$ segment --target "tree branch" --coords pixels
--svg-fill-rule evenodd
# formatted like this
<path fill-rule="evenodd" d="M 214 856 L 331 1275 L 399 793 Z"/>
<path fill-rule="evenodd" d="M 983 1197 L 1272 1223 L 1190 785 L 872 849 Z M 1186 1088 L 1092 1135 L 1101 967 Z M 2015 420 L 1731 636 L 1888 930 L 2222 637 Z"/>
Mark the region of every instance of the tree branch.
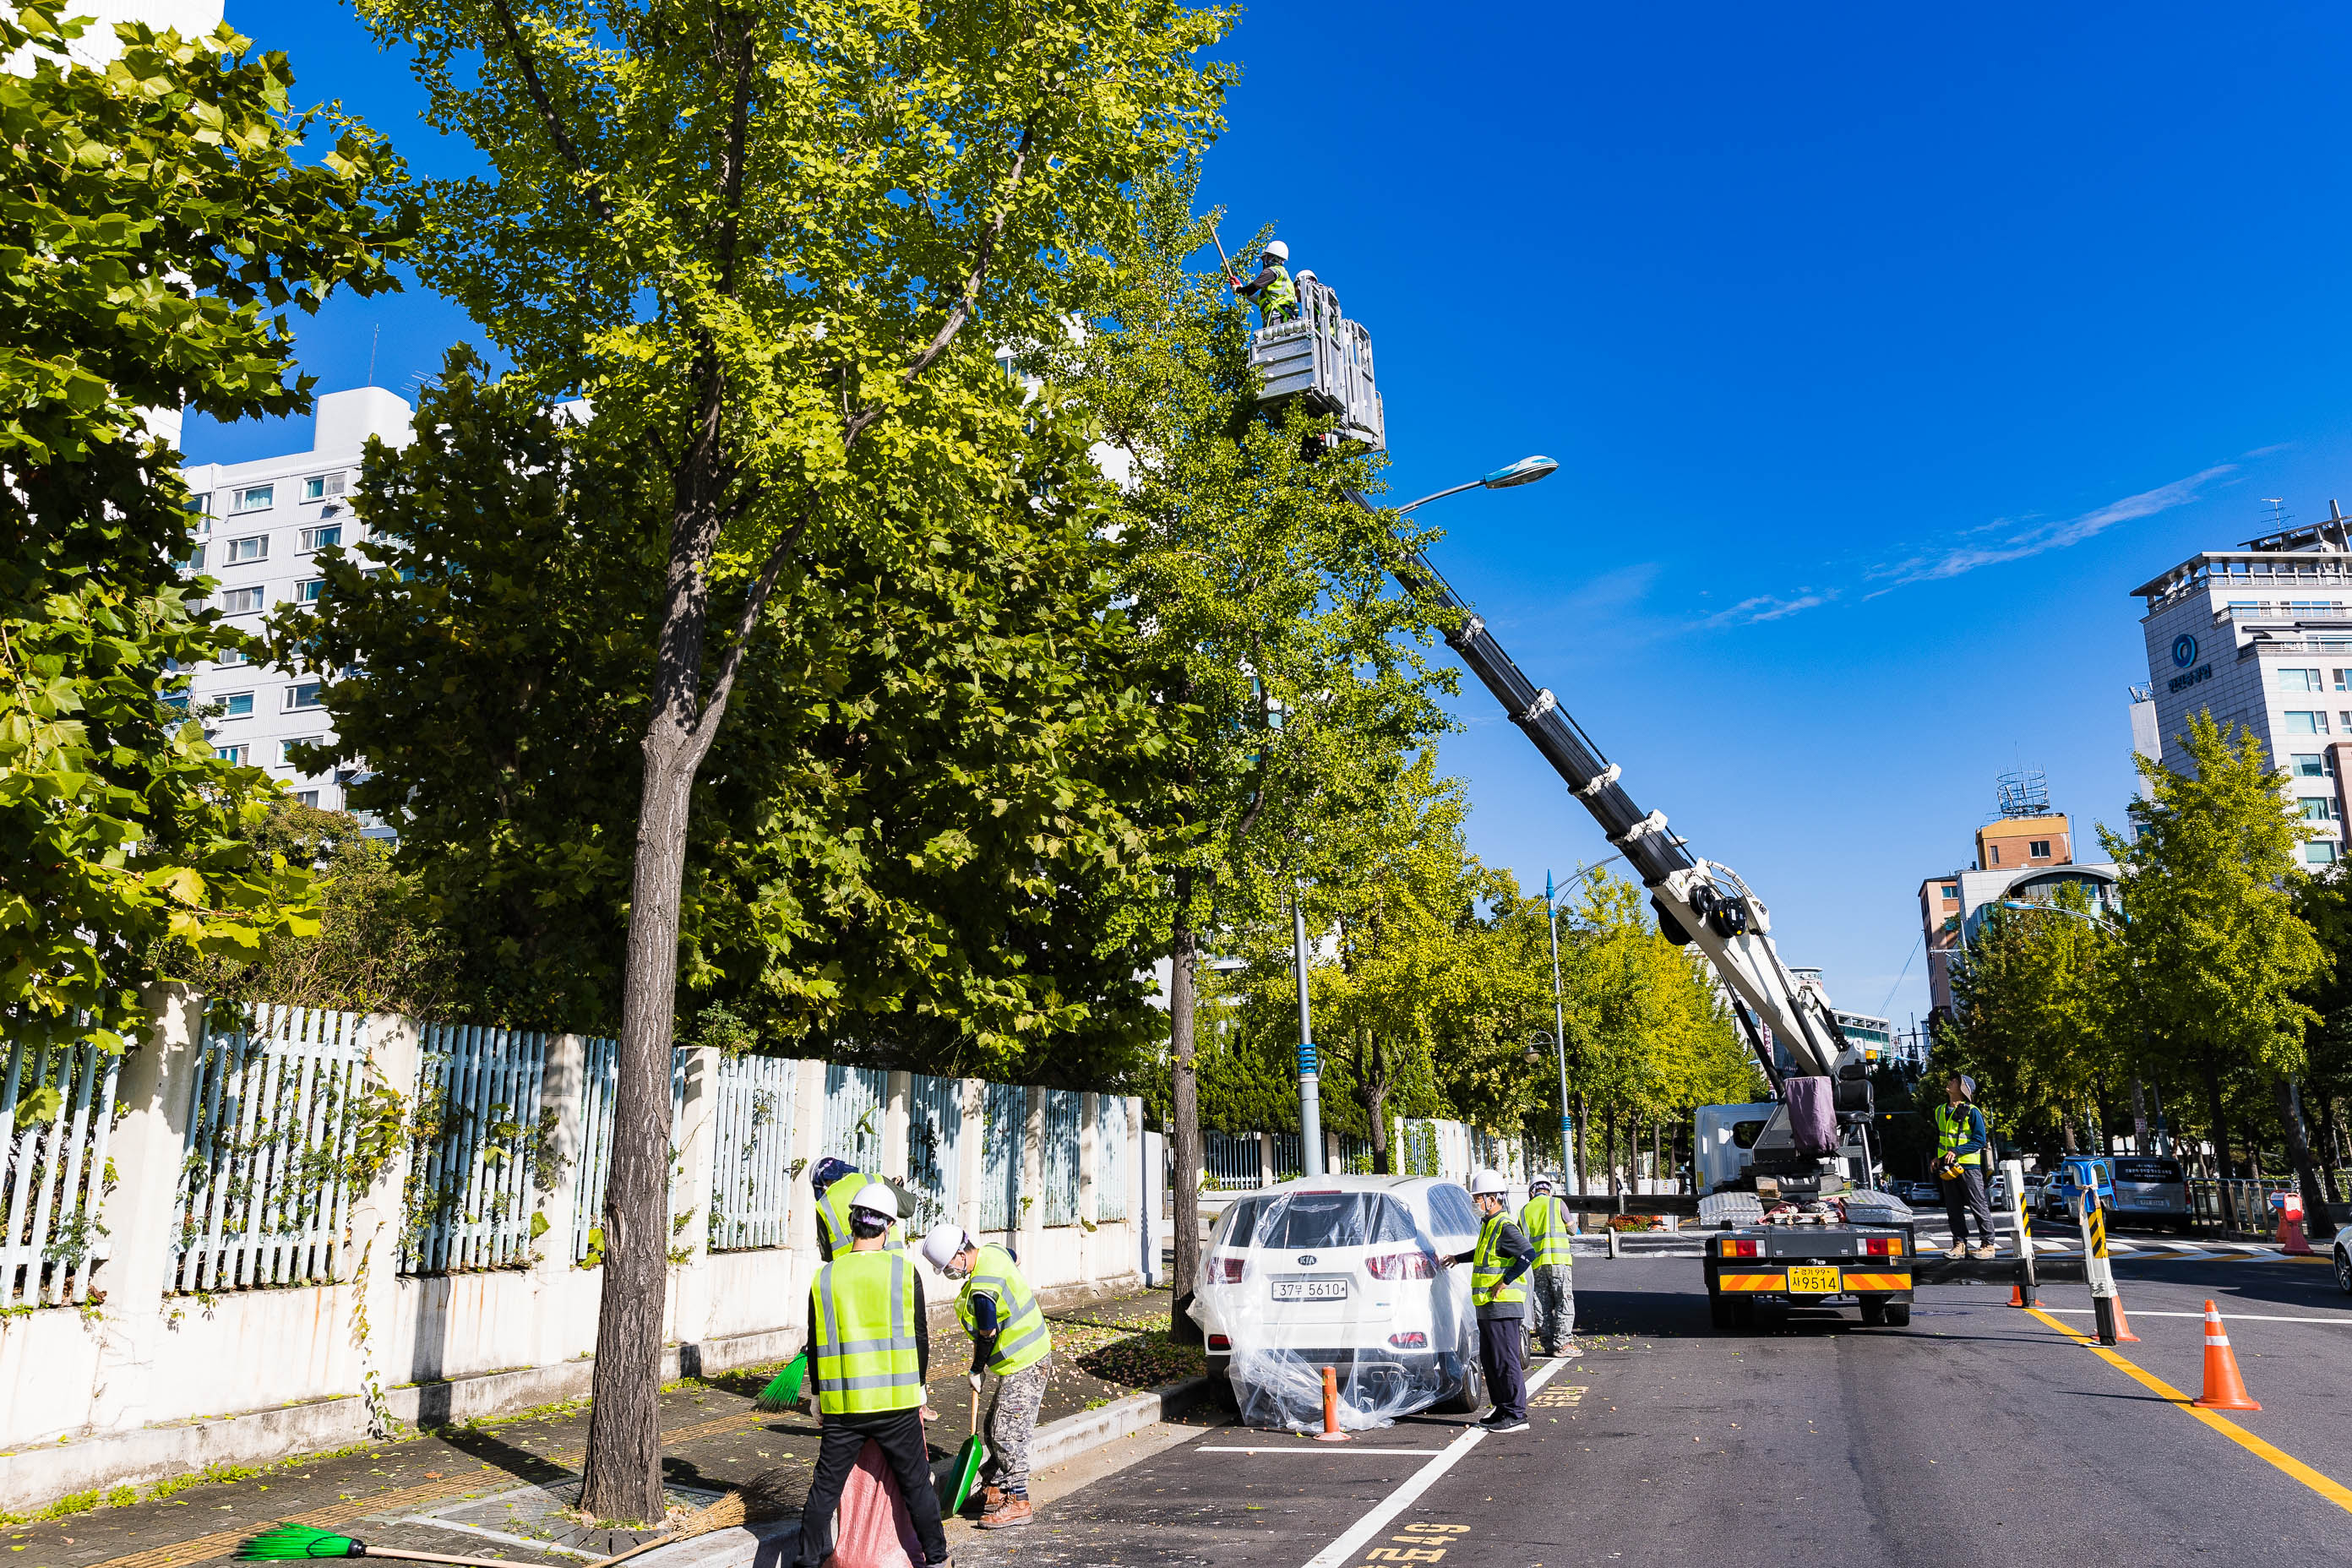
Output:
<path fill-rule="evenodd" d="M 508 0 L 490 0 L 491 6 L 505 34 L 526 89 L 560 154 L 577 174 L 593 177 L 593 171 L 565 129 L 539 75 L 529 48 L 513 16 Z M 609 205 L 593 187 L 585 193 L 600 216 L 609 221 L 613 215 Z"/>
<path fill-rule="evenodd" d="M 797 543 L 811 521 L 805 510 L 776 541 L 748 592 L 735 628 L 734 638 L 722 658 L 720 669 L 690 733 L 683 761 L 688 769 L 698 768 L 714 739 L 752 639 L 757 622 Z"/>

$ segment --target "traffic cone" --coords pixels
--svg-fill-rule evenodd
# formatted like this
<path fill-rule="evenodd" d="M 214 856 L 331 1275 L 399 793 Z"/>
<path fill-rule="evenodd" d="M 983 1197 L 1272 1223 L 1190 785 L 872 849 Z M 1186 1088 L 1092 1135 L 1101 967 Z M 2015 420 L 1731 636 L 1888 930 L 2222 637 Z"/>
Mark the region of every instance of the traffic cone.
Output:
<path fill-rule="evenodd" d="M 2021 1285 L 2013 1284 L 2011 1300 L 2009 1305 L 2014 1309 L 2021 1309 L 2027 1306 Z"/>
<path fill-rule="evenodd" d="M 2200 1397 L 2191 1403 L 2198 1408 L 2223 1410 L 2257 1411 L 2262 1408 L 2245 1388 L 2214 1301 L 2206 1300 L 2204 1386 Z"/>
<path fill-rule="evenodd" d="M 2110 1299 L 2112 1305 L 2112 1316 L 2117 1342 L 2139 1343 L 2139 1338 L 2130 1329 L 2121 1296 L 2118 1289 Z"/>

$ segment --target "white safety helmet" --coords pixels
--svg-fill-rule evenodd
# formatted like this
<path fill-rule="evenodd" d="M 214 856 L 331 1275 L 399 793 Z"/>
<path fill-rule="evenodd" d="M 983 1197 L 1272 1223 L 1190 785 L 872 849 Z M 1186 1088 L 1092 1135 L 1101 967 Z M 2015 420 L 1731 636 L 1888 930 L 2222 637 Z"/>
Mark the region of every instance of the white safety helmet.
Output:
<path fill-rule="evenodd" d="M 1553 1182 L 1549 1176 L 1537 1176 L 1529 1184 L 1530 1194 L 1548 1194 L 1552 1191 Z"/>
<path fill-rule="evenodd" d="M 931 1227 L 925 1235 L 920 1245 L 921 1254 L 934 1268 L 945 1271 L 968 1245 L 967 1236 L 961 1226 L 953 1222 L 944 1221 Z"/>
<path fill-rule="evenodd" d="M 1267 244 L 1264 251 L 1264 256 L 1274 260 L 1286 262 L 1289 256 L 1288 248 L 1286 243 L 1277 239 Z"/>
<path fill-rule="evenodd" d="M 849 1206 L 854 1211 L 861 1209 L 892 1221 L 897 1221 L 901 1217 L 896 1195 L 886 1183 L 877 1180 L 869 1182 L 851 1199 Z"/>
<path fill-rule="evenodd" d="M 1471 1180 L 1470 1192 L 1474 1197 L 1492 1195 L 1500 1197 L 1508 1194 L 1508 1183 L 1503 1173 L 1488 1167 L 1475 1173 Z"/>
<path fill-rule="evenodd" d="M 1301 269 L 1296 276 L 1296 280 L 1299 283 L 1305 283 L 1318 280 L 1317 274 L 1311 269 Z"/>

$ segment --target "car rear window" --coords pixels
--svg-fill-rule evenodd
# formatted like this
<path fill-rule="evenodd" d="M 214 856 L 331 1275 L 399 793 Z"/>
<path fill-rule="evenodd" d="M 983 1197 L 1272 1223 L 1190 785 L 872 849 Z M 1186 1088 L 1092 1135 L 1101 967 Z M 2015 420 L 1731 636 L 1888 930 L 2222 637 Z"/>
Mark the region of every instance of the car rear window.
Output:
<path fill-rule="evenodd" d="M 2183 1180 L 2182 1168 L 2176 1160 L 2153 1157 L 2117 1158 L 2114 1164 L 2114 1179 L 2125 1182 L 2156 1184 L 2178 1184 Z"/>
<path fill-rule="evenodd" d="M 1222 1244 L 1229 1246 L 1246 1244 L 1276 1250 L 1366 1246 L 1378 1243 L 1414 1241 L 1416 1229 L 1409 1209 L 1384 1195 L 1357 1192 L 1298 1192 L 1247 1200 L 1247 1213 L 1235 1215 Z"/>
<path fill-rule="evenodd" d="M 1441 1235 L 1458 1236 L 1475 1236 L 1481 1228 L 1477 1213 L 1465 1191 L 1457 1184 L 1441 1183 L 1429 1189 L 1435 1228 Z"/>

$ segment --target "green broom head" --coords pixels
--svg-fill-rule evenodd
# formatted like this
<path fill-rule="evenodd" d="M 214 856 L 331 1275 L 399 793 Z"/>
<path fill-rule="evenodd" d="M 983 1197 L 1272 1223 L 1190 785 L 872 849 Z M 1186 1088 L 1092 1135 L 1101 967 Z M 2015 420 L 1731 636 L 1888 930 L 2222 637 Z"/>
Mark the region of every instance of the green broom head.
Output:
<path fill-rule="evenodd" d="M 364 1544 L 352 1538 L 289 1522 L 281 1522 L 244 1541 L 233 1554 L 234 1560 L 243 1562 L 278 1562 L 365 1556 Z"/>
<path fill-rule="evenodd" d="M 763 1388 L 755 1400 L 755 1407 L 767 1413 L 789 1410 L 798 1403 L 807 1367 L 806 1353 L 803 1352 L 785 1364 L 775 1377 Z"/>

